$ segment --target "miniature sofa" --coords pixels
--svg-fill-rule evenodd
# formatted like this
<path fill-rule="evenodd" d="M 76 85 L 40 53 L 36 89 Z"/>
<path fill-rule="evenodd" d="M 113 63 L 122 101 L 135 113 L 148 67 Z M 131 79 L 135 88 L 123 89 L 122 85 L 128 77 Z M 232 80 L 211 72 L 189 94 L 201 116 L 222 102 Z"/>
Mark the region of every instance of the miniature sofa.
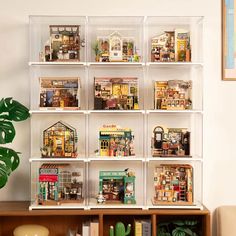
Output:
<path fill-rule="evenodd" d="M 222 206 L 218 207 L 216 211 L 217 229 L 217 236 L 235 236 L 236 234 L 236 205 L 232 205 L 234 206 Z"/>

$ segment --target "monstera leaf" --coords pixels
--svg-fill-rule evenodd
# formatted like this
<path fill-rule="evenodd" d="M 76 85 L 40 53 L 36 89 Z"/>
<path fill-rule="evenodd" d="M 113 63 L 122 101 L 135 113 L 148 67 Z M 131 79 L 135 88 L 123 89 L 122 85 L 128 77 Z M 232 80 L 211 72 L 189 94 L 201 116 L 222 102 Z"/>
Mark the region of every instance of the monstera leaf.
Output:
<path fill-rule="evenodd" d="M 172 232 L 172 235 L 175 236 L 197 236 L 197 234 L 193 231 L 194 227 L 198 224 L 198 221 L 194 220 L 180 220 L 176 221 L 173 221 L 173 224 L 177 226 Z"/>
<path fill-rule="evenodd" d="M 15 129 L 12 123 L 12 121 L 21 121 L 26 120 L 29 116 L 29 110 L 25 106 L 11 98 L 7 98 L 5 99 L 1 99 L 0 102 L 0 144 L 4 144 L 11 143 L 13 140 L 16 134 Z M 3 188 L 6 184 L 11 173 L 13 171 L 19 166 L 20 159 L 17 152 L 12 149 L 5 147 L 0 147 L 0 188 Z"/>
<path fill-rule="evenodd" d="M 19 158 L 18 153 L 11 149 L 10 148 L 0 147 L 0 188 L 4 187 L 7 182 L 8 178 L 8 177 L 11 173 L 13 171 L 19 166 L 20 159 Z"/>
<path fill-rule="evenodd" d="M 23 105 L 17 101 L 12 99 L 13 98 L 5 98 L 7 99 L 2 99 L 0 102 L 0 114 L 2 113 L 4 114 L 0 115 L 0 119 L 3 119 L 15 121 L 21 121 L 26 120 L 29 116 L 29 110 Z"/>
<path fill-rule="evenodd" d="M 172 235 L 175 236 L 194 236 L 197 234 L 195 233 L 191 230 L 192 229 L 182 227 L 178 227 L 176 228 L 172 231 Z"/>
<path fill-rule="evenodd" d="M 0 119 L 0 144 L 4 144 L 12 142 L 15 136 L 15 129 L 12 123 L 8 121 L 3 121 L 5 120 L 1 121 Z"/>

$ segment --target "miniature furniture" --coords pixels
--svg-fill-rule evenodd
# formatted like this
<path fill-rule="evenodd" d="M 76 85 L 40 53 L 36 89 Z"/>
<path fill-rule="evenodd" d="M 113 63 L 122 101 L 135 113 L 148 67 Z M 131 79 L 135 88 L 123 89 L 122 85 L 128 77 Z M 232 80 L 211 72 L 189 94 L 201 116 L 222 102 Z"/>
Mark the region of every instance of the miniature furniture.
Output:
<path fill-rule="evenodd" d="M 14 236 L 49 236 L 49 231 L 45 226 L 33 224 L 26 224 L 28 225 L 23 225 L 16 227 L 13 233 Z"/>

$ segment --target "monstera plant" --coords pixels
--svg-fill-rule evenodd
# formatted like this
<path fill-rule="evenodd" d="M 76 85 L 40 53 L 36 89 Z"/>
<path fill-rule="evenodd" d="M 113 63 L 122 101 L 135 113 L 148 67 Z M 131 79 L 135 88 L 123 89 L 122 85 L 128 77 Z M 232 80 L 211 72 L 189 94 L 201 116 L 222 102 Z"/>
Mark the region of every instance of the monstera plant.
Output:
<path fill-rule="evenodd" d="M 4 144 L 11 143 L 14 138 L 16 133 L 15 129 L 13 125 L 13 121 L 19 122 L 25 120 L 29 117 L 29 110 L 23 105 L 17 101 L 16 101 L 11 98 L 4 98 L 0 100 L 0 144 Z M 20 153 L 15 151 L 12 149 L 4 146 L 0 146 L 0 188 L 3 188 L 6 184 L 10 175 L 19 165 L 20 160 L 19 155 Z"/>
<path fill-rule="evenodd" d="M 175 221 L 163 222 L 158 224 L 157 231 L 157 235 L 160 236 L 197 236 L 202 235 L 199 231 L 198 226 L 199 222 L 196 220 L 173 220 Z"/>

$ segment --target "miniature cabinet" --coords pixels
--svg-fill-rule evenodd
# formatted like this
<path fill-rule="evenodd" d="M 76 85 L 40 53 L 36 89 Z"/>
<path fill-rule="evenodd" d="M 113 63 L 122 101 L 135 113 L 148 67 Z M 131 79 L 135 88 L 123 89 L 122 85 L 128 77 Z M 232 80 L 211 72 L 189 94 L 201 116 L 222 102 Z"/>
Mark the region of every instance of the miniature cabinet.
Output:
<path fill-rule="evenodd" d="M 30 16 L 30 52 L 31 116 L 31 209 L 46 208 L 80 208 L 84 209 L 105 208 L 136 208 L 140 209 L 167 208 L 183 208 L 202 209 L 202 199 L 203 133 L 203 70 L 202 39 L 203 17 L 125 17 L 91 16 L 87 17 L 73 16 Z M 68 177 L 66 185 L 62 180 L 61 170 L 67 166 Z M 58 175 L 51 175 L 50 172 L 58 172 Z M 134 174 L 126 174 L 129 170 Z M 42 175 L 43 170 L 48 174 Z"/>

